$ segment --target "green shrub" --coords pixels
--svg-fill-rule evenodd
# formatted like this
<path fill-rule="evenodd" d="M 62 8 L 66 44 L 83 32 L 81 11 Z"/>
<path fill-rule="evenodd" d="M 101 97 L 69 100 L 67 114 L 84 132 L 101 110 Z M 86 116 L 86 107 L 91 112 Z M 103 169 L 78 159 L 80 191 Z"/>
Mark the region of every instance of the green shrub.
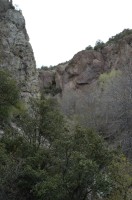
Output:
<path fill-rule="evenodd" d="M 0 71 L 0 120 L 1 122 L 7 119 L 8 119 L 8 118 L 13 107 L 17 106 L 17 104 L 19 100 L 19 91 L 16 84 L 15 80 L 13 80 L 9 73 L 5 71 L 1 70 Z"/>
<path fill-rule="evenodd" d="M 86 50 L 93 50 L 93 48 L 90 44 L 89 46 L 84 49 Z"/>
<path fill-rule="evenodd" d="M 99 78 L 99 83 L 101 88 L 105 87 L 107 84 L 115 78 L 120 76 L 121 75 L 121 71 L 119 70 L 112 69 L 110 72 L 106 72 L 100 75 Z"/>
<path fill-rule="evenodd" d="M 114 36 L 113 36 L 110 38 L 109 39 L 107 43 L 107 44 L 119 41 L 119 40 L 128 35 L 132 34 L 132 30 L 130 29 L 124 29 L 123 31 L 118 34 L 117 34 Z"/>
<path fill-rule="evenodd" d="M 104 47 L 105 43 L 103 41 L 99 40 L 97 40 L 95 45 L 94 50 L 98 51 L 99 50 L 100 50 Z"/>

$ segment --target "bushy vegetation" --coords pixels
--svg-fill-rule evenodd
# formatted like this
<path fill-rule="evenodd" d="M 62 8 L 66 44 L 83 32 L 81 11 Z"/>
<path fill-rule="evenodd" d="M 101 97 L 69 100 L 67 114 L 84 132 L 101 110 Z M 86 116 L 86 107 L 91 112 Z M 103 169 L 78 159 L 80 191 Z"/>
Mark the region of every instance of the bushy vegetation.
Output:
<path fill-rule="evenodd" d="M 94 47 L 94 51 L 95 49 L 97 51 L 102 49 L 105 45 L 105 43 L 103 41 L 99 40 L 97 41 L 96 42 L 96 43 Z"/>
<path fill-rule="evenodd" d="M 109 39 L 107 43 L 105 44 L 107 44 L 119 41 L 119 40 L 128 35 L 132 34 L 132 30 L 130 29 L 124 29 L 123 31 L 118 34 L 117 34 L 114 36 L 110 38 Z"/>
<path fill-rule="evenodd" d="M 18 89 L 16 85 L 16 83 L 12 78 L 8 72 L 1 70 L 0 71 L 0 123 L 2 124 L 4 121 L 9 119 L 11 111 L 14 108 L 12 107 L 17 107 L 19 99 L 19 93 Z"/>
<path fill-rule="evenodd" d="M 12 119 L 16 127 L 12 127 L 11 122 L 3 128 L 4 134 L 0 139 L 0 198 L 3 200 L 82 200 L 96 199 L 119 200 L 131 200 L 131 182 L 132 180 L 130 174 L 131 167 L 128 161 L 120 152 L 110 149 L 100 136 L 92 130 L 83 128 L 79 126 L 70 124 L 59 111 L 54 100 L 42 97 L 40 100 L 31 100 L 30 104 L 32 112 L 31 114 L 27 111 L 20 112 L 16 118 Z M 18 96 L 14 97 L 14 92 L 6 95 L 12 95 L 13 103 L 14 106 L 18 100 Z M 5 86 L 8 81 L 4 78 Z M 1 90 L 1 95 L 3 94 L 3 90 Z M 10 109 L 10 105 L 6 110 Z"/>
<path fill-rule="evenodd" d="M 89 46 L 84 49 L 86 50 L 93 50 L 93 48 L 90 44 Z"/>
<path fill-rule="evenodd" d="M 45 87 L 43 92 L 46 94 L 50 94 L 50 95 L 54 96 L 62 92 L 62 89 L 60 88 L 56 88 L 56 86 L 57 85 L 53 84 L 47 87 Z"/>
<path fill-rule="evenodd" d="M 107 87 L 109 83 L 110 82 L 118 77 L 122 74 L 120 70 L 117 70 L 113 69 L 109 72 L 106 72 L 101 74 L 99 77 L 99 83 L 101 88 L 104 89 L 105 85 Z"/>
<path fill-rule="evenodd" d="M 50 65 L 49 67 L 47 66 L 42 66 L 41 69 L 45 71 L 52 70 L 56 70 L 54 69 L 58 66 L 54 66 Z"/>
<path fill-rule="evenodd" d="M 110 39 L 105 43 L 103 41 L 99 40 L 97 40 L 94 47 L 93 47 L 90 45 L 85 48 L 85 50 L 93 50 L 93 49 L 97 51 L 99 51 L 103 49 L 107 44 L 115 43 L 119 41 L 126 36 L 130 35 L 131 33 L 132 35 L 132 30 L 130 29 L 124 29 L 123 31 L 118 34 L 115 34 L 117 35 L 110 37 L 112 38 L 108 38 Z"/>
<path fill-rule="evenodd" d="M 46 66 L 42 66 L 41 69 L 45 71 L 48 71 L 50 69 Z"/>

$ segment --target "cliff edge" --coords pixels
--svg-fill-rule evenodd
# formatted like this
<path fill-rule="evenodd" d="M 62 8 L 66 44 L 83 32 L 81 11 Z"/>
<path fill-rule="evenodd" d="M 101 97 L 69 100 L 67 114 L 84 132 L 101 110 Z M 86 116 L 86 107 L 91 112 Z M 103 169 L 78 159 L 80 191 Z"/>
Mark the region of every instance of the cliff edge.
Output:
<path fill-rule="evenodd" d="M 29 42 L 29 38 L 25 27 L 25 20 L 23 16 L 21 11 L 15 10 L 14 5 L 13 7 L 12 1 L 6 0 L 0 0 L 0 68 L 9 70 L 15 79 L 16 79 L 20 89 L 21 93 L 21 98 L 28 102 L 29 98 L 32 97 L 36 97 L 38 94 L 38 80 L 36 68 L 36 64 L 33 51 L 31 46 Z"/>

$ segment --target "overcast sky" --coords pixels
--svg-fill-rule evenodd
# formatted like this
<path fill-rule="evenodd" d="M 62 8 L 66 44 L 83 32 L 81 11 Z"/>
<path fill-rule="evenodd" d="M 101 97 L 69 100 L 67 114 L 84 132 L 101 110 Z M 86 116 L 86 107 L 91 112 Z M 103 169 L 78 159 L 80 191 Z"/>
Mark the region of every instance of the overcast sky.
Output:
<path fill-rule="evenodd" d="M 90 45 L 94 46 L 96 41 L 100 39 L 105 42 L 110 37 L 120 32 L 126 28 L 132 28 L 132 0 L 13 0 L 15 4 L 19 5 L 19 6 L 22 11 L 26 21 L 26 27 L 28 32 L 35 56 L 37 67 L 55 65 L 59 63 L 64 62 L 72 58 L 74 54 L 81 50 L 85 49 L 86 46 Z"/>

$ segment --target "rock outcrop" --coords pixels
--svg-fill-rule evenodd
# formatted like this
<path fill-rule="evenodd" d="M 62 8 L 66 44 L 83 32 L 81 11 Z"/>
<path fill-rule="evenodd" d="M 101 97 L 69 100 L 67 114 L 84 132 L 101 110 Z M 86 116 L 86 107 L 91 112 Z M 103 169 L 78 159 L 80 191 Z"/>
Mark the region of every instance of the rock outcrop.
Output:
<path fill-rule="evenodd" d="M 56 85 L 56 88 L 60 89 L 61 93 L 58 96 L 60 103 L 61 101 L 62 108 L 66 114 L 69 113 L 77 113 L 77 110 L 80 110 L 80 97 L 85 99 L 88 95 L 90 90 L 95 87 L 95 85 L 99 77 L 102 73 L 111 71 L 113 69 L 122 69 L 127 66 L 132 68 L 132 33 L 125 36 L 117 41 L 113 42 L 109 42 L 104 45 L 104 47 L 98 50 L 84 50 L 79 52 L 68 62 L 60 64 L 54 68 L 54 73 L 49 68 L 49 71 L 42 69 L 40 71 L 41 76 L 40 77 L 40 84 L 41 88 L 46 88 L 48 84 L 52 89 L 52 84 Z M 69 104 L 69 108 L 67 107 Z"/>
<path fill-rule="evenodd" d="M 50 94 L 54 94 L 54 98 L 58 98 L 57 99 L 64 114 L 80 122 L 84 125 L 88 127 L 94 128 L 103 135 L 105 139 L 109 141 L 114 146 L 121 145 L 123 150 L 130 159 L 131 157 L 131 150 L 132 144 L 131 127 L 132 121 L 131 108 L 132 72 L 132 31 L 131 31 L 127 34 L 120 39 L 112 41 L 107 42 L 104 46 L 96 50 L 92 49 L 79 52 L 68 62 L 60 64 L 53 69 L 46 70 L 42 69 L 38 71 L 40 71 L 40 77 L 39 75 L 41 89 L 45 92 L 46 90 Z M 114 73 L 121 73 L 121 71 L 127 75 L 129 80 L 127 81 L 123 75 L 120 78 L 125 80 L 125 85 L 121 86 L 116 84 L 112 86 L 111 90 L 107 91 L 102 90 L 100 86 L 101 75 L 103 74 L 107 76 L 113 70 Z M 56 93 L 51 92 L 56 89 Z"/>
<path fill-rule="evenodd" d="M 25 21 L 23 16 L 21 12 L 14 9 L 14 6 L 12 5 L 12 1 L 6 0 L 0 0 L 0 68 L 6 69 L 9 70 L 17 81 L 18 84 L 21 91 L 21 98 L 28 102 L 29 98 L 32 97 L 36 97 L 38 94 L 38 77 L 36 69 L 36 65 L 32 48 L 29 42 L 29 38 L 25 27 Z"/>

